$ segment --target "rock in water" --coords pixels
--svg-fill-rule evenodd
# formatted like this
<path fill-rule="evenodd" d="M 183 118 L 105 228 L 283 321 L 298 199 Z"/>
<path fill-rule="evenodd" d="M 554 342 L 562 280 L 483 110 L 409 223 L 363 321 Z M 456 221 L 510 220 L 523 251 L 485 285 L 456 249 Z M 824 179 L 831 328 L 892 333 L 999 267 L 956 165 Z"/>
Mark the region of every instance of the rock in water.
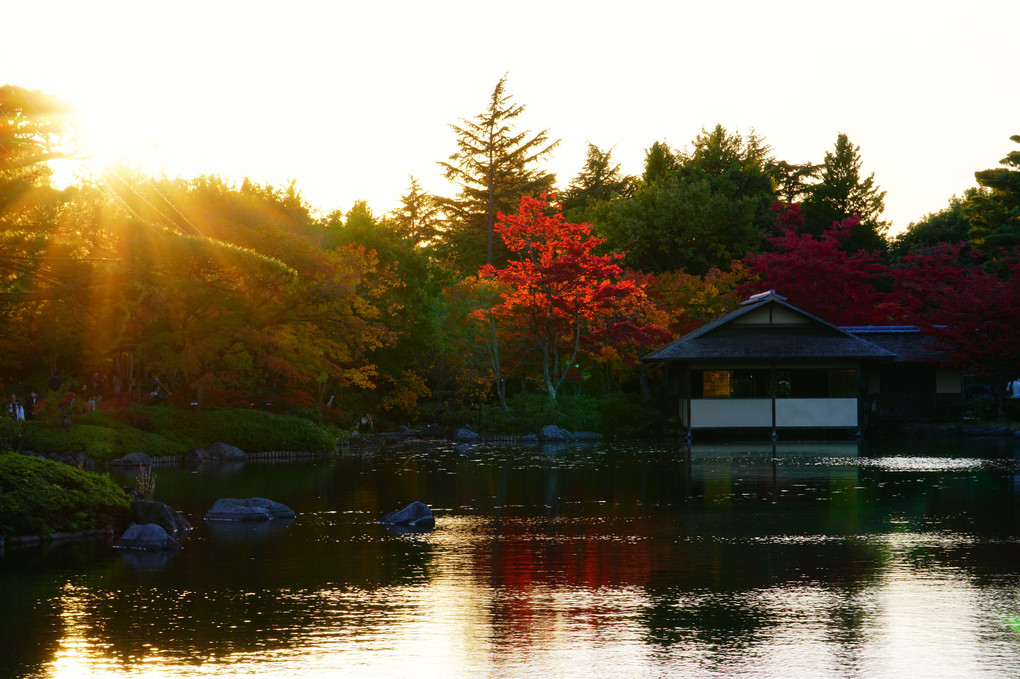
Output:
<path fill-rule="evenodd" d="M 384 525 L 403 526 L 418 528 L 435 528 L 435 519 L 429 507 L 423 503 L 416 501 L 397 511 L 390 513 L 379 522 Z"/>
<path fill-rule="evenodd" d="M 168 534 L 185 534 L 193 529 L 190 523 L 180 514 L 164 503 L 155 501 L 149 501 L 142 499 L 136 499 L 132 504 L 132 511 L 135 522 L 139 524 L 156 524 L 163 528 Z"/>
<path fill-rule="evenodd" d="M 181 549 L 180 544 L 175 540 L 159 525 L 152 523 L 148 524 L 133 524 L 128 528 L 115 545 L 116 548 L 141 550 L 150 551 L 177 550 Z"/>
<path fill-rule="evenodd" d="M 294 518 L 295 514 L 290 508 L 282 504 L 263 498 L 256 497 L 245 499 L 224 498 L 217 500 L 204 517 L 206 521 L 265 521 L 283 518 Z"/>

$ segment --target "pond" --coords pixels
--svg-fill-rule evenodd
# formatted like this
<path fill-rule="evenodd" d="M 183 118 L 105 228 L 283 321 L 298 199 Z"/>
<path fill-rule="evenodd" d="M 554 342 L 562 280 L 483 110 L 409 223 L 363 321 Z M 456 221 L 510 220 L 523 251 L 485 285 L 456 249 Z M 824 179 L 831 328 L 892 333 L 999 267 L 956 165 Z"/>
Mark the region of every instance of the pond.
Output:
<path fill-rule="evenodd" d="M 0 676 L 41 678 L 242 676 L 283 677 L 750 677 L 1020 677 L 1020 450 L 1014 440 L 909 439 L 876 443 L 695 444 L 690 451 L 673 442 L 527 447 L 479 445 L 353 453 L 314 462 L 157 470 L 156 497 L 182 511 L 195 526 L 182 551 L 171 557 L 140 559 L 100 542 L 8 550 L 0 560 Z M 218 497 L 270 497 L 296 510 L 294 521 L 257 526 L 209 525 L 201 518 Z M 399 533 L 376 524 L 375 520 L 415 499 L 431 505 L 438 523 L 431 533 Z"/>

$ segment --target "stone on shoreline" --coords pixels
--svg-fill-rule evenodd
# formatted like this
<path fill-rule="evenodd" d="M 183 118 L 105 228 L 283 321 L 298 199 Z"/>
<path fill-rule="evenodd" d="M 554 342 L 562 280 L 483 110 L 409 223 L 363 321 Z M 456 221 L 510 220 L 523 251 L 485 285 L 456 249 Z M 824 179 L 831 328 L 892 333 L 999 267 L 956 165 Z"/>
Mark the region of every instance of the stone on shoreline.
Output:
<path fill-rule="evenodd" d="M 547 425 L 540 430 L 539 439 L 545 441 L 568 441 L 577 440 L 577 436 L 571 432 L 555 425 Z"/>
<path fill-rule="evenodd" d="M 109 466 L 120 467 L 151 467 L 153 463 L 152 457 L 144 453 L 131 453 L 120 458 L 115 459 L 109 462 Z"/>
<path fill-rule="evenodd" d="M 201 448 L 192 448 L 185 453 L 183 461 L 187 465 L 198 465 L 211 461 L 211 456 L 207 451 Z"/>
<path fill-rule="evenodd" d="M 216 442 L 209 446 L 206 451 L 211 459 L 223 462 L 244 462 L 248 458 L 242 450 L 234 446 L 220 442 Z"/>
<path fill-rule="evenodd" d="M 476 441 L 481 439 L 480 435 L 466 427 L 460 427 L 455 430 L 451 436 L 451 440 L 461 442 Z"/>

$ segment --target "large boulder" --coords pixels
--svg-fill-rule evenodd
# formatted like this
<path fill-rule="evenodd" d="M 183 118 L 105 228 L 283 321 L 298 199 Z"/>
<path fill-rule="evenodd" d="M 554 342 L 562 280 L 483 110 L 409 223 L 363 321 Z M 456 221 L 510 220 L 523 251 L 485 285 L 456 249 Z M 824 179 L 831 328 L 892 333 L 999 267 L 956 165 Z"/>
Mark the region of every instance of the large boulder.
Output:
<path fill-rule="evenodd" d="M 109 462 L 109 466 L 120 467 L 150 467 L 153 461 L 149 455 L 142 453 L 131 453 L 120 458 L 115 459 Z"/>
<path fill-rule="evenodd" d="M 132 524 L 124 533 L 115 545 L 115 548 L 151 551 L 176 550 L 181 549 L 181 545 L 160 526 L 156 524 Z"/>
<path fill-rule="evenodd" d="M 435 519 L 429 507 L 421 502 L 416 501 L 411 503 L 399 510 L 392 512 L 384 517 L 379 523 L 391 526 L 398 526 L 414 528 L 435 528 Z"/>
<path fill-rule="evenodd" d="M 451 440 L 461 442 L 476 441 L 481 439 L 480 435 L 466 427 L 460 427 L 454 431 L 451 437 Z"/>
<path fill-rule="evenodd" d="M 247 460 L 245 453 L 237 447 L 220 442 L 216 442 L 209 446 L 206 451 L 211 459 L 221 462 L 243 462 Z"/>
<path fill-rule="evenodd" d="M 216 501 L 213 506 L 206 514 L 204 518 L 207 521 L 267 521 L 275 519 L 292 519 L 296 515 L 288 506 L 263 498 L 257 497 L 245 499 L 223 498 Z"/>
<path fill-rule="evenodd" d="M 578 438 L 571 432 L 555 425 L 547 425 L 541 429 L 539 436 L 540 440 L 547 441 L 573 441 Z"/>
<path fill-rule="evenodd" d="M 185 453 L 184 458 L 184 462 L 186 465 L 193 466 L 199 465 L 211 461 L 211 456 L 207 451 L 201 448 L 192 448 Z"/>
<path fill-rule="evenodd" d="M 134 521 L 138 524 L 156 524 L 163 528 L 169 535 L 183 535 L 192 530 L 192 526 L 181 514 L 162 502 L 152 501 L 141 499 L 136 499 L 131 506 Z"/>

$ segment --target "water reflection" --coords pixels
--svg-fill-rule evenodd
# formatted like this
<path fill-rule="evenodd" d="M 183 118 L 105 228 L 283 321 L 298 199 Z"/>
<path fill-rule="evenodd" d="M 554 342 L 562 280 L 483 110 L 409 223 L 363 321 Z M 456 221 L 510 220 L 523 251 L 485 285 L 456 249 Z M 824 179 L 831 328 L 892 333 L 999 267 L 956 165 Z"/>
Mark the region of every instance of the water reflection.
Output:
<path fill-rule="evenodd" d="M 689 451 L 673 445 L 507 448 L 486 445 L 359 456 L 298 465 L 248 465 L 225 478 L 182 470 L 159 470 L 159 498 L 197 519 L 218 496 L 267 496 L 296 509 L 294 522 L 228 530 L 199 520 L 182 553 L 156 568 L 131 567 L 105 543 L 36 551 L 10 551 L 0 561 L 0 587 L 6 596 L 0 676 L 188 676 L 201 675 L 454 677 L 495 676 L 619 677 L 636 676 L 769 677 L 1020 676 L 1020 541 L 1013 453 L 969 449 L 955 457 L 898 443 L 901 454 L 852 442 L 741 445 L 699 445 Z M 433 532 L 397 534 L 374 521 L 412 499 L 431 504 L 438 523 Z"/>
<path fill-rule="evenodd" d="M 269 543 L 281 537 L 295 519 L 275 519 L 268 521 L 206 521 L 205 525 L 211 538 L 215 541 L 226 543 Z"/>

